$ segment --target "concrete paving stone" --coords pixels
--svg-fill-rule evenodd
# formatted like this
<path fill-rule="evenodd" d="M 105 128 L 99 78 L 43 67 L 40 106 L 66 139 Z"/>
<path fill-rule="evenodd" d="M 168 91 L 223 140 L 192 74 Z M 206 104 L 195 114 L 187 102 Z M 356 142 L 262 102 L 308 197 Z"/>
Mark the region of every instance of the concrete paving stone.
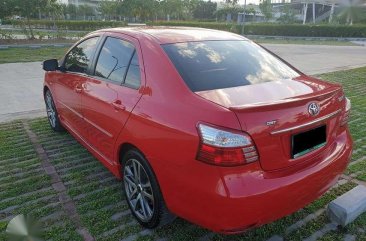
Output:
<path fill-rule="evenodd" d="M 87 229 L 83 228 L 79 229 L 77 229 L 77 231 L 84 239 L 84 241 L 93 241 L 95 240 L 88 231 Z"/>
<path fill-rule="evenodd" d="M 98 235 L 97 239 L 107 237 L 114 234 L 115 233 L 126 228 L 126 227 L 130 227 L 129 226 L 137 224 L 137 221 L 133 220 L 131 221 L 126 223 L 109 230 L 102 233 Z"/>
<path fill-rule="evenodd" d="M 48 175 L 51 177 L 51 183 L 57 183 L 62 181 L 60 177 L 57 173 L 53 173 Z"/>
<path fill-rule="evenodd" d="M 137 234 L 134 234 L 130 236 L 129 236 L 126 238 L 121 239 L 120 241 L 132 241 L 136 240 L 137 237 L 151 235 L 154 233 L 153 231 L 148 229 L 145 229 L 141 231 Z"/>
<path fill-rule="evenodd" d="M 312 220 L 318 217 L 322 214 L 324 213 L 325 209 L 324 210 L 323 208 L 318 210 L 314 213 L 310 214 L 304 218 L 286 228 L 285 234 L 289 234 L 296 230 L 300 228 Z"/>
<path fill-rule="evenodd" d="M 215 235 L 215 233 L 211 232 L 209 232 L 209 233 L 199 238 L 199 241 L 208 241 L 212 240 L 212 239 Z"/>
<path fill-rule="evenodd" d="M 315 241 L 322 237 L 323 236 L 327 233 L 333 230 L 335 230 L 337 229 L 337 225 L 333 223 L 328 223 L 321 229 L 317 231 L 312 234 L 307 238 L 303 240 L 306 241 Z"/>
<path fill-rule="evenodd" d="M 57 212 L 52 212 L 51 214 L 44 216 L 39 219 L 40 222 L 43 222 L 51 220 L 57 220 L 61 219 L 61 218 L 64 214 L 64 212 L 62 211 L 55 211 Z"/>
<path fill-rule="evenodd" d="M 284 238 L 278 235 L 275 235 L 270 238 L 266 240 L 268 241 L 283 241 L 284 239 Z"/>
<path fill-rule="evenodd" d="M 120 219 L 124 216 L 132 214 L 131 213 L 131 212 L 128 208 L 127 210 L 117 213 L 111 216 L 111 220 L 116 221 Z"/>
<path fill-rule="evenodd" d="M 328 208 L 328 215 L 331 221 L 339 225 L 345 226 L 350 223 L 357 218 L 361 214 L 366 211 L 366 186 L 358 185 L 358 186 L 347 192 L 329 203 Z"/>
<path fill-rule="evenodd" d="M 44 167 L 44 169 L 47 175 L 48 174 L 49 175 L 55 173 L 56 171 L 54 167 L 52 166 L 46 166 L 48 167 Z"/>
<path fill-rule="evenodd" d="M 340 179 L 338 182 L 339 185 L 343 185 L 347 183 L 349 181 L 345 179 Z"/>
<path fill-rule="evenodd" d="M 346 241 L 355 241 L 356 240 L 356 236 L 355 235 L 347 234 L 345 235 L 343 240 Z"/>
<path fill-rule="evenodd" d="M 54 191 L 61 192 L 62 192 L 66 190 L 66 189 L 65 185 L 61 182 L 56 183 L 52 184 L 52 187 L 56 190 Z"/>
<path fill-rule="evenodd" d="M 72 201 L 70 197 L 67 195 L 66 191 L 62 191 L 64 192 L 59 193 L 59 201 L 62 203 L 66 203 Z"/>

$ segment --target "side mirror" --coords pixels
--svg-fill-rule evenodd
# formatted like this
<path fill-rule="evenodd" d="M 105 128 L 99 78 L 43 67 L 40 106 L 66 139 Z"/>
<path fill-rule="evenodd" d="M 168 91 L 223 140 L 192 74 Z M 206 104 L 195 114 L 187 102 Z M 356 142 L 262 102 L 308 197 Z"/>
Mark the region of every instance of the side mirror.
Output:
<path fill-rule="evenodd" d="M 59 67 L 58 60 L 56 59 L 50 59 L 43 62 L 43 70 L 48 71 L 54 71 L 59 69 Z"/>

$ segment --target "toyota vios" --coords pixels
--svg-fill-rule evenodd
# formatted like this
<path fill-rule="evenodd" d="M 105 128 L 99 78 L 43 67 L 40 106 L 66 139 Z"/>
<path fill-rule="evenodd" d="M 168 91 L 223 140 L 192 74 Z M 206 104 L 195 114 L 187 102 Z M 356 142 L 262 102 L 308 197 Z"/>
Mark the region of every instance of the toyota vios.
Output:
<path fill-rule="evenodd" d="M 347 124 L 351 106 L 340 85 L 323 81 L 303 74 L 272 53 L 242 36 L 226 32 L 192 28 L 117 28 L 97 31 L 88 35 L 73 46 L 61 60 L 46 60 L 43 65 L 45 71 L 44 94 L 49 122 L 54 131 L 67 130 L 110 170 L 114 175 L 123 180 L 127 202 L 135 218 L 145 227 L 153 228 L 167 223 L 177 216 L 217 232 L 235 233 L 273 221 L 300 209 L 320 196 L 334 184 L 347 166 L 352 152 L 352 143 Z"/>

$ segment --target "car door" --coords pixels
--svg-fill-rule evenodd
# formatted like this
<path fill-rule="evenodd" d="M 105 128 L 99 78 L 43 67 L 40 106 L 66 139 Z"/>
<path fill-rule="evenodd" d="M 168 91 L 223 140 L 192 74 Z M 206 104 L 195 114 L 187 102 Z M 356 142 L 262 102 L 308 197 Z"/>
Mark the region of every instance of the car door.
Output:
<path fill-rule="evenodd" d="M 64 124 L 65 124 L 74 131 L 81 135 L 83 130 L 83 119 L 81 105 L 81 98 L 82 86 L 86 81 L 88 77 L 88 72 L 94 56 L 99 37 L 95 36 L 87 39 L 78 44 L 69 51 L 61 65 L 61 69 L 56 76 L 54 82 L 55 86 L 54 90 L 56 98 L 56 104 L 61 118 Z"/>
<path fill-rule="evenodd" d="M 128 37 L 122 38 L 118 36 L 109 35 L 104 37 L 104 42 L 100 49 L 99 56 L 96 58 L 94 66 L 94 76 L 87 79 L 84 85 L 84 90 L 82 96 L 82 106 L 84 118 L 87 126 L 86 130 L 88 141 L 111 165 L 113 161 L 113 149 L 116 140 L 131 112 L 141 96 L 139 92 L 139 88 L 142 82 L 142 58 L 137 40 Z"/>

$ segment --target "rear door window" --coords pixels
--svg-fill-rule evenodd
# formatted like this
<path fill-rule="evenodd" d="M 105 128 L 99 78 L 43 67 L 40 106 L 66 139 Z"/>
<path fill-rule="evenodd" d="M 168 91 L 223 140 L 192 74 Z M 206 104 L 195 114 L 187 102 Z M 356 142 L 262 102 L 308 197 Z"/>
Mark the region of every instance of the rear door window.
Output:
<path fill-rule="evenodd" d="M 95 75 L 99 77 L 107 79 L 117 84 L 122 84 L 124 81 L 125 75 L 131 60 L 132 55 L 135 51 L 134 46 L 130 43 L 126 41 L 112 37 L 108 37 L 105 42 L 103 47 L 100 53 L 95 69 Z"/>
<path fill-rule="evenodd" d="M 138 58 L 136 51 L 135 51 L 132 58 L 128 71 L 126 75 L 125 81 L 125 85 L 136 89 L 140 86 L 141 79 L 140 74 L 140 69 L 139 65 Z"/>
<path fill-rule="evenodd" d="M 272 81 L 277 81 L 285 79 L 291 79 L 300 75 L 297 72 L 277 58 L 252 42 L 243 40 L 244 41 L 204 41 L 167 44 L 161 45 L 175 66 L 181 76 L 190 89 L 195 92 L 208 90 L 219 89 L 241 86 L 256 84 Z"/>

